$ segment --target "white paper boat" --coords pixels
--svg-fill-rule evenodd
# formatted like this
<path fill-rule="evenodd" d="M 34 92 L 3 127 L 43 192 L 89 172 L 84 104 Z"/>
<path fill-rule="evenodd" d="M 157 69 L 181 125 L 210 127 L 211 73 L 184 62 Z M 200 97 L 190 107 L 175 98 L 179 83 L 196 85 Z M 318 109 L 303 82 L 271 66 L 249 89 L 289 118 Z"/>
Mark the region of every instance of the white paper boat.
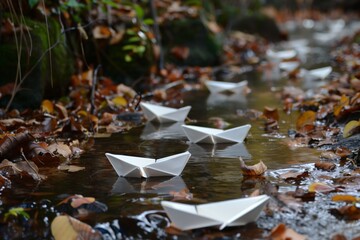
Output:
<path fill-rule="evenodd" d="M 268 49 L 266 53 L 267 56 L 269 60 L 276 60 L 278 61 L 294 58 L 297 54 L 296 50 L 292 49 L 288 50 L 276 51 L 271 50 L 273 49 Z"/>
<path fill-rule="evenodd" d="M 144 178 L 160 176 L 176 176 L 180 175 L 188 161 L 191 155 L 187 150 L 186 152 L 162 158 L 156 159 L 140 157 L 124 155 L 113 154 L 107 153 L 105 154 L 108 159 L 115 170 L 119 176 L 128 177 L 144 177 Z"/>
<path fill-rule="evenodd" d="M 300 63 L 296 61 L 292 61 L 290 62 L 281 62 L 279 65 L 280 70 L 286 71 L 287 72 L 291 72 L 297 68 L 299 67 Z"/>
<path fill-rule="evenodd" d="M 208 80 L 205 83 L 205 84 L 211 93 L 219 93 L 226 92 L 237 93 L 241 93 L 243 90 L 246 85 L 247 87 L 248 82 L 245 80 L 237 83 L 231 82 L 224 82 Z"/>
<path fill-rule="evenodd" d="M 188 189 L 184 181 L 181 176 L 176 176 L 169 179 L 163 180 L 163 178 L 149 178 L 145 180 L 142 179 L 140 180 L 136 178 L 130 178 L 119 177 L 113 185 L 111 192 L 112 194 L 135 193 L 139 193 L 154 194 L 152 193 L 161 194 L 169 194 L 172 192 L 179 192 L 185 189 Z"/>
<path fill-rule="evenodd" d="M 179 109 L 161 106 L 153 104 L 145 103 L 141 102 L 140 105 L 144 113 L 144 114 L 148 121 L 151 121 L 156 120 L 161 123 L 167 122 L 171 122 L 184 121 L 188 114 L 191 108 L 191 106 L 187 106 Z"/>
<path fill-rule="evenodd" d="M 176 227 L 182 230 L 186 230 L 214 226 L 219 226 L 220 231 L 221 230 L 228 226 L 240 226 L 257 220 L 263 208 L 269 199 L 268 195 L 260 195 L 260 196 L 237 199 L 211 203 L 195 205 L 186 204 L 167 201 L 162 201 L 161 204 L 164 209 L 171 220 Z"/>
<path fill-rule="evenodd" d="M 190 142 L 195 143 L 210 143 L 214 144 L 221 143 L 242 143 L 246 137 L 252 125 L 248 124 L 242 126 L 225 130 L 220 129 L 203 127 L 187 125 L 182 125 L 186 135 L 190 141 Z"/>
<path fill-rule="evenodd" d="M 330 66 L 326 67 L 324 67 L 316 69 L 310 70 L 308 70 L 302 69 L 301 74 L 306 75 L 303 77 L 307 80 L 314 80 L 318 79 L 322 80 L 326 78 L 332 71 L 332 67 Z"/>

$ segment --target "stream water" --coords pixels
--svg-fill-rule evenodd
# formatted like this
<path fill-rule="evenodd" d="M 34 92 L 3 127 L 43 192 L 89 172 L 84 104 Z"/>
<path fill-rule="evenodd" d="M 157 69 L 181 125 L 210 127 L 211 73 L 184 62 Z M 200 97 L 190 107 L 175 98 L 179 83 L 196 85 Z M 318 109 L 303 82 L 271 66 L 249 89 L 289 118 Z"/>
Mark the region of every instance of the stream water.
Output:
<path fill-rule="evenodd" d="M 212 95 L 206 90 L 193 91 L 184 93 L 184 105 L 192 105 L 189 115 L 190 123 L 203 126 L 210 126 L 209 118 L 220 118 L 232 127 L 250 123 L 252 127 L 244 144 L 190 144 L 185 136 L 179 123 L 163 124 L 148 123 L 144 126 L 136 127 L 124 133 L 114 134 L 108 138 L 95 138 L 93 147 L 78 159 L 74 160 L 73 164 L 84 166 L 85 170 L 73 173 L 61 172 L 52 173 L 47 179 L 36 186 L 26 187 L 13 187 L 17 190 L 13 200 L 21 202 L 48 199 L 54 203 L 61 201 L 65 195 L 79 194 L 94 197 L 109 207 L 107 212 L 93 215 L 85 221 L 93 226 L 99 223 L 111 222 L 118 220 L 125 236 L 134 239 L 144 239 L 175 238 L 179 239 L 215 237 L 226 239 L 264 239 L 264 226 L 271 230 L 274 224 L 267 223 L 267 218 L 263 213 L 258 220 L 261 228 L 254 222 L 243 227 L 228 228 L 221 232 L 214 229 L 204 229 L 170 235 L 165 229 L 168 220 L 160 205 L 161 200 L 190 200 L 194 202 L 210 202 L 245 197 L 267 181 L 277 181 L 272 178 L 271 172 L 281 169 L 302 169 L 308 163 L 313 163 L 318 159 L 320 152 L 314 149 L 306 148 L 291 149 L 286 143 L 289 130 L 293 129 L 297 114 L 293 113 L 289 115 L 283 112 L 279 93 L 283 86 L 302 84 L 298 82 L 292 82 L 278 75 L 274 76 L 272 72 L 261 74 L 254 71 L 236 76 L 235 81 L 248 80 L 251 93 L 246 96 L 238 95 Z M 105 156 L 105 153 L 132 155 L 159 158 L 188 150 L 192 155 L 181 176 L 174 178 L 135 179 L 118 177 L 116 173 Z M 279 133 L 275 135 L 267 134 L 264 130 L 264 121 L 254 120 L 239 114 L 249 109 L 263 110 L 265 106 L 278 108 L 280 114 Z M 243 177 L 240 170 L 239 155 L 249 166 L 262 160 L 268 168 L 268 173 L 262 178 L 251 179 Z M 290 185 L 279 182 L 280 189 L 291 189 Z"/>

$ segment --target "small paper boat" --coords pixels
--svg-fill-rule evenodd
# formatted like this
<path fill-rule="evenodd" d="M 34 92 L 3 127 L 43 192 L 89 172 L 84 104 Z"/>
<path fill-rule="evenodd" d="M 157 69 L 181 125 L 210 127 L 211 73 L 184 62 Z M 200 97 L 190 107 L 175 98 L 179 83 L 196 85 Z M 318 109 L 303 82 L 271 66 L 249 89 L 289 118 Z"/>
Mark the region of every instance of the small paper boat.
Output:
<path fill-rule="evenodd" d="M 267 57 L 271 60 L 284 60 L 294 58 L 297 54 L 296 50 L 292 49 L 288 50 L 276 51 L 271 50 L 273 49 L 268 49 L 266 53 Z"/>
<path fill-rule="evenodd" d="M 242 126 L 226 130 L 219 129 L 187 125 L 182 125 L 186 135 L 190 141 L 190 142 L 195 143 L 210 143 L 214 144 L 219 143 L 242 143 L 246 137 L 252 125 L 248 124 Z"/>
<path fill-rule="evenodd" d="M 308 80 L 313 80 L 320 79 L 322 80 L 326 78 L 332 71 L 332 67 L 330 66 L 326 67 L 324 67 L 316 69 L 310 70 L 303 70 L 303 74 L 305 75 L 305 79 Z"/>
<path fill-rule="evenodd" d="M 241 93 L 243 90 L 246 85 L 247 87 L 248 82 L 245 80 L 237 83 L 231 82 L 224 82 L 208 80 L 208 81 L 205 82 L 205 84 L 211 93 L 219 93 L 226 92 L 237 93 Z"/>
<path fill-rule="evenodd" d="M 124 155 L 113 154 L 107 153 L 105 154 L 108 159 L 115 170 L 119 176 L 128 177 L 144 177 L 144 178 L 160 176 L 176 176 L 180 175 L 188 161 L 191 155 L 187 150 L 186 152 L 162 158 L 156 159 L 140 157 Z"/>
<path fill-rule="evenodd" d="M 281 62 L 279 65 L 280 70 L 286 71 L 287 72 L 291 72 L 295 70 L 295 69 L 299 67 L 300 63 L 296 61 L 293 61 L 289 62 Z"/>
<path fill-rule="evenodd" d="M 144 114 L 148 121 L 151 121 L 156 120 L 161 123 L 167 122 L 171 122 L 184 121 L 188 114 L 191 108 L 191 106 L 187 106 L 179 109 L 161 106 L 153 104 L 145 103 L 141 102 L 140 105 L 143 110 Z"/>
<path fill-rule="evenodd" d="M 228 226 L 240 226 L 257 220 L 263 208 L 270 198 L 266 195 L 260 195 L 260 196 L 237 199 L 211 203 L 197 205 L 193 205 L 166 201 L 162 201 L 161 204 L 170 219 L 176 227 L 182 230 L 186 230 L 214 226 L 219 226 L 220 231 L 221 230 Z"/>

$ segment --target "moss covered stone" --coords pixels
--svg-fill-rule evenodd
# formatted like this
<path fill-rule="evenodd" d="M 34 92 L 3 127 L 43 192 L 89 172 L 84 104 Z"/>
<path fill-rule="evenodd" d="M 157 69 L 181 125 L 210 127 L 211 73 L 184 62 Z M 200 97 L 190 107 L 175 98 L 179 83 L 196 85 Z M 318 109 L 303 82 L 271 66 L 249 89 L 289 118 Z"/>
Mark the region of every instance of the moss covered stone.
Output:
<path fill-rule="evenodd" d="M 15 35 L 9 35 L 1 37 L 0 52 L 0 86 L 23 79 L 20 89 L 12 103 L 11 108 L 23 109 L 26 108 L 38 108 L 43 98 L 57 98 L 66 93 L 71 75 L 73 71 L 73 59 L 67 48 L 65 41 L 65 36 L 61 34 L 61 28 L 56 19 L 48 18 L 48 26 L 44 23 L 25 18 L 24 22 L 29 30 L 29 33 L 25 30 L 22 32 L 18 31 L 15 39 Z M 3 96 L 0 100 L 0 106 L 5 107 L 8 103 L 11 96 Z M 49 29 L 51 52 L 50 54 L 47 29 Z M 21 57 L 20 64 L 20 72 L 18 68 L 18 57 L 19 53 Z M 51 59 L 52 71 L 50 65 L 50 55 Z M 18 47 L 16 44 L 17 37 Z"/>

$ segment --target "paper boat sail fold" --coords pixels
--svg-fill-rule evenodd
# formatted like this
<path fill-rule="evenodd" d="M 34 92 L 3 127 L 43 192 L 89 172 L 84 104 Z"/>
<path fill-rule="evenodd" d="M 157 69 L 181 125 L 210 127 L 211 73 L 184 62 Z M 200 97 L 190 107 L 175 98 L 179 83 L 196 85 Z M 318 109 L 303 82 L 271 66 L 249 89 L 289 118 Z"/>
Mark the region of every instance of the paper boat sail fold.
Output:
<path fill-rule="evenodd" d="M 269 49 L 268 51 L 267 49 L 266 56 L 269 58 L 267 59 L 279 61 L 289 59 L 294 58 L 297 54 L 296 50 L 292 49 L 287 50 L 275 51 L 271 49 Z"/>
<path fill-rule="evenodd" d="M 210 143 L 214 144 L 219 143 L 242 143 L 246 137 L 252 125 L 248 124 L 242 126 L 226 130 L 211 128 L 195 126 L 187 125 L 182 125 L 186 135 L 190 141 L 190 142 L 195 143 Z"/>
<path fill-rule="evenodd" d="M 145 158 L 141 157 L 130 156 L 106 153 L 106 156 L 115 170 L 119 176 L 128 177 L 143 177 L 145 178 L 159 176 L 176 176 L 180 175 L 188 161 L 191 155 L 188 151 L 183 153 L 182 153 L 158 159 Z"/>
<path fill-rule="evenodd" d="M 237 199 L 211 203 L 195 205 L 166 201 L 162 201 L 161 204 L 167 214 L 176 227 L 182 230 L 187 230 L 205 227 L 216 226 L 221 230 L 228 226 L 240 226 L 257 220 L 263 208 L 270 198 L 266 195 L 260 195 L 260 196 Z"/>
<path fill-rule="evenodd" d="M 330 66 L 326 67 L 324 67 L 316 69 L 310 70 L 307 71 L 307 75 L 311 78 L 315 78 L 322 79 L 326 78 L 332 71 L 332 67 Z"/>
<path fill-rule="evenodd" d="M 144 114 L 148 121 L 151 121 L 156 120 L 161 123 L 167 122 L 171 122 L 184 121 L 188 114 L 191 108 L 191 106 L 187 106 L 179 109 L 161 106 L 153 104 L 145 103 L 141 102 L 140 105 L 144 113 Z"/>
<path fill-rule="evenodd" d="M 211 93 L 232 92 L 230 93 L 241 93 L 243 90 L 246 85 L 247 87 L 248 82 L 245 80 L 237 83 L 229 82 L 224 82 L 208 80 L 208 81 L 205 82 L 205 84 Z"/>

